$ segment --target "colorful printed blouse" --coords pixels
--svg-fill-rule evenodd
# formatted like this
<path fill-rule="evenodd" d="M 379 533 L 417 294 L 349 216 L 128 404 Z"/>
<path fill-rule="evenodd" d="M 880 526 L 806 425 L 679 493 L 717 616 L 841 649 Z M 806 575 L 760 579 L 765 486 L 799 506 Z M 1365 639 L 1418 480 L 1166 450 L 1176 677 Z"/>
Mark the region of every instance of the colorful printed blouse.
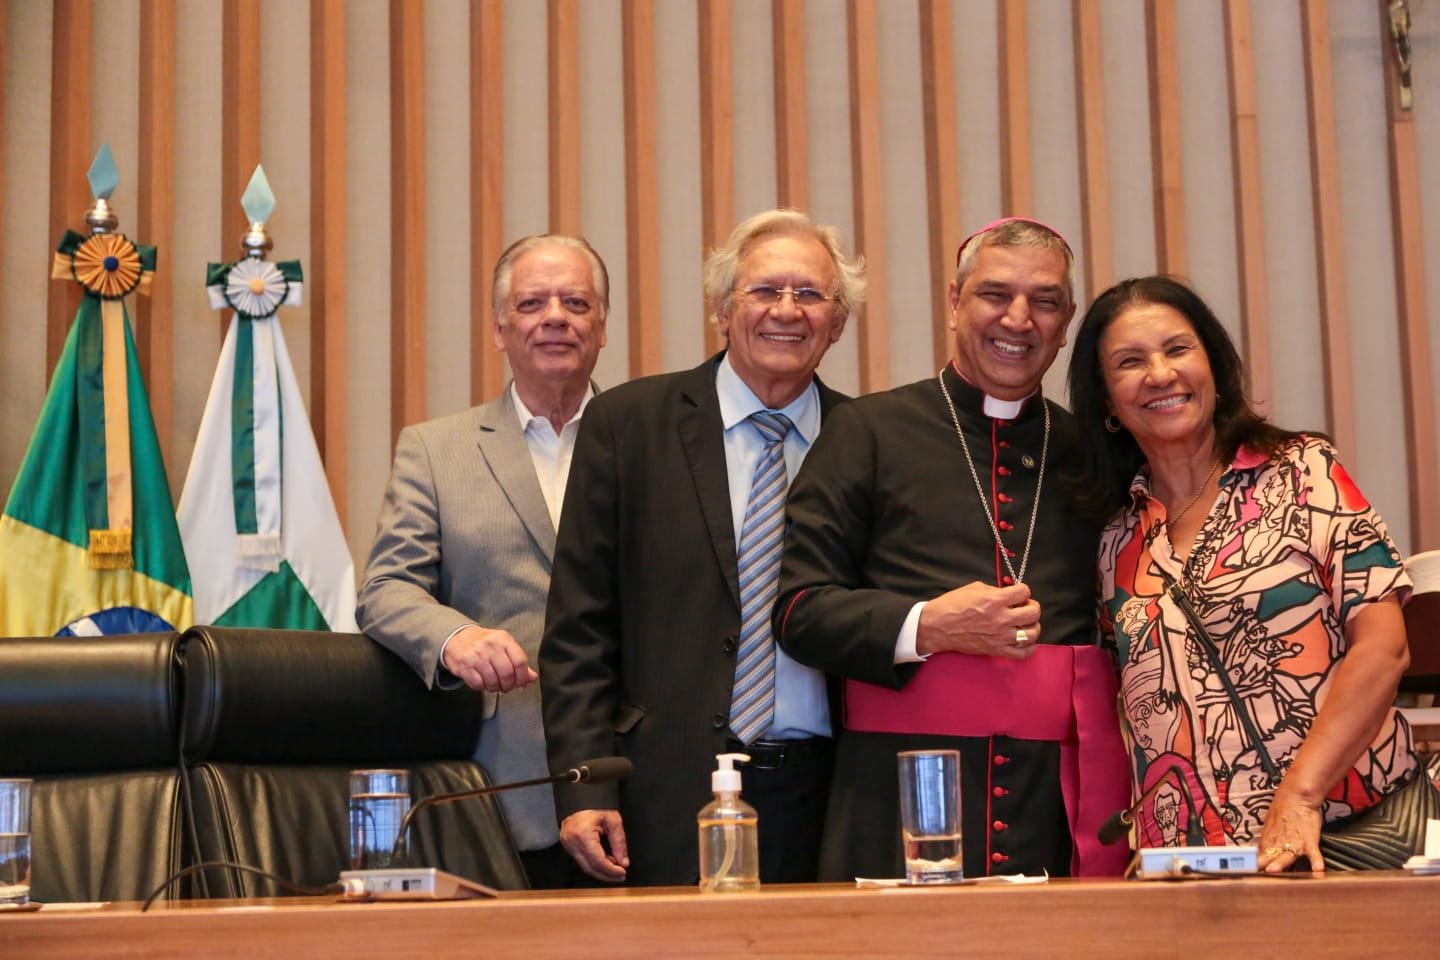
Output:
<path fill-rule="evenodd" d="M 1190 557 L 1182 564 L 1169 541 L 1165 506 L 1149 496 L 1149 472 L 1143 468 L 1131 485 L 1132 504 L 1113 517 L 1102 535 L 1099 558 L 1100 618 L 1105 641 L 1114 645 L 1121 670 L 1121 697 L 1137 796 L 1163 778 L 1167 781 L 1136 816 L 1141 846 L 1182 845 L 1191 812 L 1178 786 L 1185 783 L 1208 844 L 1253 843 L 1258 839 L 1273 792 L 1261 763 L 1185 614 L 1165 592 L 1160 570 L 1180 583 L 1220 651 L 1234 685 L 1282 776 L 1305 738 L 1348 646 L 1343 626 L 1366 605 L 1389 596 L 1408 597 L 1411 583 L 1385 526 L 1324 441 L 1308 437 L 1285 444 L 1271 459 L 1243 448 L 1220 478 L 1220 493 L 1198 533 Z M 1362 811 L 1407 778 L 1416 766 L 1409 726 L 1392 708 L 1368 749 L 1325 799 L 1325 822 Z"/>

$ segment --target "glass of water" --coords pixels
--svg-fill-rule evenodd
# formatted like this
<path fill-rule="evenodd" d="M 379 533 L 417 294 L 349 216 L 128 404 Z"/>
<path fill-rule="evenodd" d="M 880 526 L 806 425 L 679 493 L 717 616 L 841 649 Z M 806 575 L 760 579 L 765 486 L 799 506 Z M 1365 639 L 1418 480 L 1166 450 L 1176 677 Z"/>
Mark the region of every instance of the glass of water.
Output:
<path fill-rule="evenodd" d="M 28 779 L 0 779 L 0 904 L 27 905 L 30 895 L 31 828 L 30 823 L 32 781 Z"/>
<path fill-rule="evenodd" d="M 351 869 L 374 869 L 402 865 L 391 860 L 401 824 L 410 806 L 408 771 L 395 769 L 371 769 L 350 771 L 349 820 L 349 856 Z"/>
<path fill-rule="evenodd" d="M 898 759 L 902 835 L 908 883 L 915 884 L 956 882 L 963 878 L 961 828 L 960 754 L 955 750 L 900 751 Z"/>

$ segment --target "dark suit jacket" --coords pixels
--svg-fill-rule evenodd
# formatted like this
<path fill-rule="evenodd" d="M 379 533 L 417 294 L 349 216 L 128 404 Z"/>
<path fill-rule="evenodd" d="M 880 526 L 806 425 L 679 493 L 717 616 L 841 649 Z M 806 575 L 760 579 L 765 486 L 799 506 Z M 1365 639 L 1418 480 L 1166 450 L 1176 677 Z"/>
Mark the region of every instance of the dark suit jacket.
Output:
<path fill-rule="evenodd" d="M 715 384 L 718 356 L 687 372 L 641 378 L 597 396 L 587 407 L 575 449 L 556 547 L 539 668 L 550 768 L 563 770 L 593 756 L 624 755 L 633 761 L 636 773 L 622 785 L 556 787 L 558 817 L 591 808 L 619 808 L 624 821 L 631 861 L 627 881 L 636 885 L 685 884 L 698 880 L 695 815 L 708 798 L 714 755 L 725 751 L 740 621 L 736 551 L 721 418 Z M 844 396 L 819 384 L 822 418 Z"/>

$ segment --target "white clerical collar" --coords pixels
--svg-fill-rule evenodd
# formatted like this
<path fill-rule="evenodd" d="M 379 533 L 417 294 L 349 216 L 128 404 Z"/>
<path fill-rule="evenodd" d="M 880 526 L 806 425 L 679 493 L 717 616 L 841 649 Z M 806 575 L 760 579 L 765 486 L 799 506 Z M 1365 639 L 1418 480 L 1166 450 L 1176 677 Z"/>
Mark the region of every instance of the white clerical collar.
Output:
<path fill-rule="evenodd" d="M 1016 400 L 1005 400 L 985 394 L 983 398 L 983 411 L 985 415 L 994 419 L 1005 420 L 1017 419 L 1026 401 L 1035 394 Z"/>

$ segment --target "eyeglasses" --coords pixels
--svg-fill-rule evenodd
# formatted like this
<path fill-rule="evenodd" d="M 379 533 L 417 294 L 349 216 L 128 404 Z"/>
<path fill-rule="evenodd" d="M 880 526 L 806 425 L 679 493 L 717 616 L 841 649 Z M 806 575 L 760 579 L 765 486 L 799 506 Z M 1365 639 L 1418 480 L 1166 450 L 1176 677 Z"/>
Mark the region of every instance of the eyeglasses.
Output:
<path fill-rule="evenodd" d="M 738 288 L 737 292 L 744 294 L 756 302 L 768 307 L 775 307 L 780 305 L 785 295 L 790 295 L 798 308 L 804 309 L 815 308 L 824 303 L 836 301 L 837 297 L 824 294 L 820 291 L 809 287 L 794 288 L 790 287 L 779 288 L 769 285 L 754 285 L 743 288 Z"/>

